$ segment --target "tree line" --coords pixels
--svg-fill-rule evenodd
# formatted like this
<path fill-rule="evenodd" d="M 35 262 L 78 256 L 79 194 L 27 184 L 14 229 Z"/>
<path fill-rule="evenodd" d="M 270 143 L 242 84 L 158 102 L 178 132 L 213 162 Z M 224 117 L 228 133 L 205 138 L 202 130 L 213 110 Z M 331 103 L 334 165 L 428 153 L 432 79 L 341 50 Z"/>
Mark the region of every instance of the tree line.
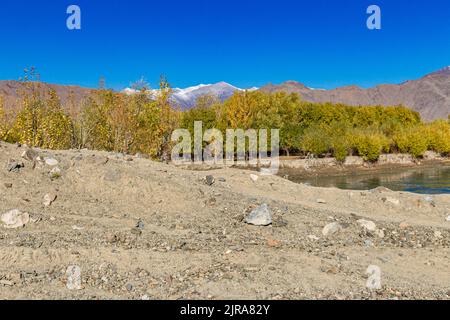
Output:
<path fill-rule="evenodd" d="M 166 79 L 161 78 L 160 89 L 156 95 L 149 95 L 147 85 L 138 85 L 136 94 L 128 95 L 104 89 L 96 90 L 84 101 L 78 112 L 70 112 L 67 106 L 63 107 L 54 90 L 43 95 L 38 82 L 28 82 L 24 84 L 28 89 L 21 94 L 20 106 L 14 115 L 6 113 L 0 96 L 0 139 L 13 143 L 17 142 L 41 148 L 56 149 L 83 148 L 121 152 L 132 154 L 141 153 L 156 158 L 168 159 L 172 145 L 171 134 L 175 128 L 186 128 L 193 134 L 194 121 L 202 121 L 204 129 L 216 128 L 225 133 L 225 129 L 280 129 L 280 149 L 287 155 L 314 156 L 318 157 L 333 156 L 342 161 L 349 155 L 358 155 L 375 162 L 382 153 L 408 153 L 420 158 L 428 149 L 444 155 L 450 155 L 450 120 L 439 120 L 429 123 L 422 122 L 420 114 L 403 106 L 352 106 L 328 103 L 314 103 L 303 101 L 299 95 L 282 92 L 266 93 L 258 91 L 238 92 L 222 103 L 212 96 L 206 96 L 199 98 L 195 107 L 185 111 L 175 108 L 170 98 L 172 91 Z"/>

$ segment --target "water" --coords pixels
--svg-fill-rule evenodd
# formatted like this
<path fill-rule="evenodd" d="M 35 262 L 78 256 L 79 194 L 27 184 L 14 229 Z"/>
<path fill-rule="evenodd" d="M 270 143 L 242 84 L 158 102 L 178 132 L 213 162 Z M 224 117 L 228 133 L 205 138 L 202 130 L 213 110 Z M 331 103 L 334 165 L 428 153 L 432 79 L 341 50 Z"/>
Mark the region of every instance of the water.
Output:
<path fill-rule="evenodd" d="M 422 194 L 450 194 L 450 165 L 440 165 L 432 167 L 411 168 L 393 169 L 368 173 L 353 173 L 342 176 L 331 176 L 305 177 L 290 176 L 291 181 L 300 182 L 319 187 L 334 187 L 342 189 L 359 190 L 369 190 L 381 186 L 383 186 L 395 191 L 404 191 Z"/>

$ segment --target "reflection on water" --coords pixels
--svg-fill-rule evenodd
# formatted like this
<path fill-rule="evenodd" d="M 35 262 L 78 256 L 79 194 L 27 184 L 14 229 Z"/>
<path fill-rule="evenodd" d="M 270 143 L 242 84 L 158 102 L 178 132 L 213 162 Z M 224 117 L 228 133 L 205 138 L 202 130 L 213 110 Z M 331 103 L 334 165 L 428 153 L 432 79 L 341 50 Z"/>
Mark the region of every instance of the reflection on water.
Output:
<path fill-rule="evenodd" d="M 324 187 L 335 187 L 343 189 L 360 190 L 367 190 L 375 188 L 379 186 L 383 186 L 396 191 L 405 191 L 424 194 L 450 194 L 450 166 L 441 166 L 419 168 L 397 169 L 379 172 L 350 174 L 343 176 L 337 176 L 301 177 L 289 176 L 292 181 L 305 183 L 313 186 Z"/>

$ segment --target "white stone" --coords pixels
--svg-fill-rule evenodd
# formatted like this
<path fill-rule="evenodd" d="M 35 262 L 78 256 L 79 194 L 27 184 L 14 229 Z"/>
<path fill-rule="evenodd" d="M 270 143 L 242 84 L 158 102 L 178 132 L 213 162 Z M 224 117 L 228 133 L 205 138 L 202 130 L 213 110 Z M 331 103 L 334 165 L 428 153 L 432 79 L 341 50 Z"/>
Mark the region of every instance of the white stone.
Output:
<path fill-rule="evenodd" d="M 363 219 L 361 219 L 357 221 L 362 227 L 371 232 L 374 232 L 377 228 L 375 223 L 371 221 Z"/>
<path fill-rule="evenodd" d="M 54 166 L 58 165 L 59 162 L 56 159 L 52 158 L 45 158 L 45 163 L 49 166 Z"/>
<path fill-rule="evenodd" d="M 67 280 L 66 287 L 70 290 L 81 290 L 81 269 L 80 267 L 75 265 L 76 266 L 69 266 L 66 271 Z"/>
<path fill-rule="evenodd" d="M 51 194 L 46 194 L 43 199 L 43 205 L 47 207 L 51 205 L 56 199 L 57 198 L 56 194 L 55 194 L 49 193 Z"/>
<path fill-rule="evenodd" d="M 322 233 L 325 236 L 329 236 L 334 234 L 342 230 L 342 226 L 337 222 L 333 222 L 333 223 L 328 224 L 323 228 Z"/>
<path fill-rule="evenodd" d="M 29 214 L 28 213 L 24 213 L 17 209 L 15 209 L 5 213 L 1 215 L 1 220 L 4 224 L 4 227 L 10 229 L 19 228 L 25 226 L 30 220 Z"/>
<path fill-rule="evenodd" d="M 257 182 L 259 178 L 258 176 L 254 174 L 250 174 L 250 178 L 253 182 Z"/>

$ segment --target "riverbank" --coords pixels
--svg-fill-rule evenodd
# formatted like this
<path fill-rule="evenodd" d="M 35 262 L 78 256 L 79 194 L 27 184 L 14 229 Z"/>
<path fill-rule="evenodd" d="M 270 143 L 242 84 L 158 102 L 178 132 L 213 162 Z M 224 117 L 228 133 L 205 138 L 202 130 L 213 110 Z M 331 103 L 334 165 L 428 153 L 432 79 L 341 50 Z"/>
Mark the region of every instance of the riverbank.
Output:
<path fill-rule="evenodd" d="M 294 183 L 276 176 L 265 176 L 253 171 L 231 168 L 192 171 L 134 156 L 85 150 L 54 151 L 32 150 L 0 142 L 0 214 L 3 218 L 12 216 L 11 210 L 22 215 L 11 224 L 0 223 L 0 299 L 312 299 L 449 299 L 450 263 L 450 195 L 428 197 L 379 188 L 365 192 L 313 187 Z M 267 226 L 257 226 L 246 223 L 249 213 L 259 208 L 272 217 Z M 367 267 L 375 265 L 381 270 L 381 289 L 369 289 Z M 80 270 L 80 282 L 73 281 L 76 274 L 73 270 Z"/>
<path fill-rule="evenodd" d="M 304 159 L 292 157 L 288 158 L 281 158 L 279 176 L 293 175 L 297 177 L 311 177 L 324 175 L 329 176 L 337 176 L 372 173 L 394 169 L 405 168 L 431 167 L 437 165 L 450 165 L 450 157 L 444 157 L 436 153 L 428 151 L 424 155 L 422 159 L 416 159 L 408 154 L 384 154 L 375 162 L 366 162 L 362 157 L 354 156 L 347 157 L 344 162 L 337 161 L 335 158 L 316 158 Z"/>

